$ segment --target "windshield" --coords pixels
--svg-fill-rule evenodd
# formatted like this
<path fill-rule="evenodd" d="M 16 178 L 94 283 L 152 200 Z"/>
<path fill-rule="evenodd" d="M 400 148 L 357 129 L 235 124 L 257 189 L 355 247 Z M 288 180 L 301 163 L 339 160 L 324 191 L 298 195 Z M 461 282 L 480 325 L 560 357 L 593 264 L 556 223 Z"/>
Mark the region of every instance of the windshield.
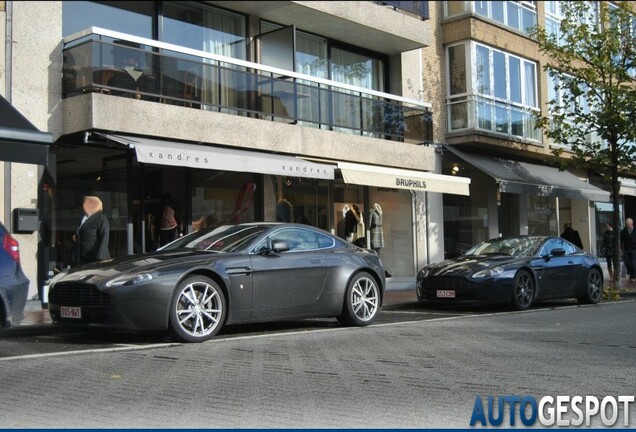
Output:
<path fill-rule="evenodd" d="M 496 239 L 477 244 L 465 252 L 464 256 L 493 255 L 522 256 L 533 256 L 537 254 L 540 246 L 545 239 L 541 237 L 522 237 L 518 238 Z"/>
<path fill-rule="evenodd" d="M 197 231 L 181 238 L 165 246 L 162 250 L 188 249 L 201 250 L 224 252 L 234 252 L 248 245 L 257 237 L 268 228 L 264 226 L 229 225 Z"/>

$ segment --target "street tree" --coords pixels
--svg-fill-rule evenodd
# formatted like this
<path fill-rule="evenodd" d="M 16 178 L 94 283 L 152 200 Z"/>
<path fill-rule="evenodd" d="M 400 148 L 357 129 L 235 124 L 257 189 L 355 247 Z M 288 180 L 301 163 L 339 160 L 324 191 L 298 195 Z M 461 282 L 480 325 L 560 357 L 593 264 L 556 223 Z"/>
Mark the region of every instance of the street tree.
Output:
<path fill-rule="evenodd" d="M 613 204 L 613 225 L 616 231 L 613 253 L 613 264 L 618 276 L 614 278 L 614 288 L 620 287 L 619 203 L 620 177 L 635 173 L 636 143 L 636 24 L 630 2 L 616 2 L 613 6 L 607 2 L 574 1 L 557 3 L 561 8 L 562 19 L 559 27 L 551 28 L 536 26 L 530 29 L 530 35 L 537 40 L 540 52 L 545 56 L 545 70 L 550 78 L 548 85 L 551 89 L 547 112 L 536 115 L 537 124 L 551 142 L 559 145 L 553 147 L 553 155 L 562 170 L 567 166 L 576 166 L 598 174 L 611 183 L 611 200 Z"/>

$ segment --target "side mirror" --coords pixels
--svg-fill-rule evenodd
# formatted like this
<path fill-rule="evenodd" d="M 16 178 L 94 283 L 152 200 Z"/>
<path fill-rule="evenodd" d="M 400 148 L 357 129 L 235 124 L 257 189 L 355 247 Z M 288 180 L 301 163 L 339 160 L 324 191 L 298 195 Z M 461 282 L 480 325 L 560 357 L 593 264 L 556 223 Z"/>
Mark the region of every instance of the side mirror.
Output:
<path fill-rule="evenodd" d="M 564 256 L 566 253 L 565 249 L 561 248 L 556 248 L 551 250 L 550 255 L 555 257 Z"/>
<path fill-rule="evenodd" d="M 289 244 L 285 241 L 281 240 L 273 240 L 271 244 L 271 250 L 274 252 L 278 253 L 285 252 L 290 250 Z"/>

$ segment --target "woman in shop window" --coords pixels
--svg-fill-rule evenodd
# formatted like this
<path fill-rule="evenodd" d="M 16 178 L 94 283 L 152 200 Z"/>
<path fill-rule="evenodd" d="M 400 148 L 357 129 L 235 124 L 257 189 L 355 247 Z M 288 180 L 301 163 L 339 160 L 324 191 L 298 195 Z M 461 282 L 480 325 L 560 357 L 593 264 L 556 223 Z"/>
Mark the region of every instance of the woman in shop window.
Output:
<path fill-rule="evenodd" d="M 166 194 L 162 198 L 160 220 L 159 245 L 160 247 L 169 243 L 177 239 L 179 235 L 179 230 L 180 224 L 178 211 L 176 209 L 177 207 L 174 203 L 170 195 Z"/>

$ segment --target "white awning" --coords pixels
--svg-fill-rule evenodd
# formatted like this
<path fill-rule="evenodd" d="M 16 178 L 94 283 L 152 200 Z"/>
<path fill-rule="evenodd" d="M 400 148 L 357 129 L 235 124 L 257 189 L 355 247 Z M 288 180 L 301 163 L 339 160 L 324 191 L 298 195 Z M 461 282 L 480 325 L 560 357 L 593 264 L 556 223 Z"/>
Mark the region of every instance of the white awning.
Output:
<path fill-rule="evenodd" d="M 343 178 L 346 183 L 397 189 L 455 194 L 469 196 L 469 191 L 470 179 L 468 178 L 437 174 L 426 172 L 358 164 L 343 162 L 339 162 L 338 167 L 341 171 Z"/>
<path fill-rule="evenodd" d="M 211 146 L 199 145 L 140 137 L 113 134 L 97 133 L 102 136 L 135 149 L 138 161 L 144 163 L 206 169 L 266 174 L 308 178 L 334 180 L 335 165 L 321 164 L 290 156 L 250 151 L 222 148 Z"/>
<path fill-rule="evenodd" d="M 636 180 L 632 179 L 623 178 L 619 178 L 620 182 L 620 187 L 619 194 L 621 195 L 636 196 Z"/>

